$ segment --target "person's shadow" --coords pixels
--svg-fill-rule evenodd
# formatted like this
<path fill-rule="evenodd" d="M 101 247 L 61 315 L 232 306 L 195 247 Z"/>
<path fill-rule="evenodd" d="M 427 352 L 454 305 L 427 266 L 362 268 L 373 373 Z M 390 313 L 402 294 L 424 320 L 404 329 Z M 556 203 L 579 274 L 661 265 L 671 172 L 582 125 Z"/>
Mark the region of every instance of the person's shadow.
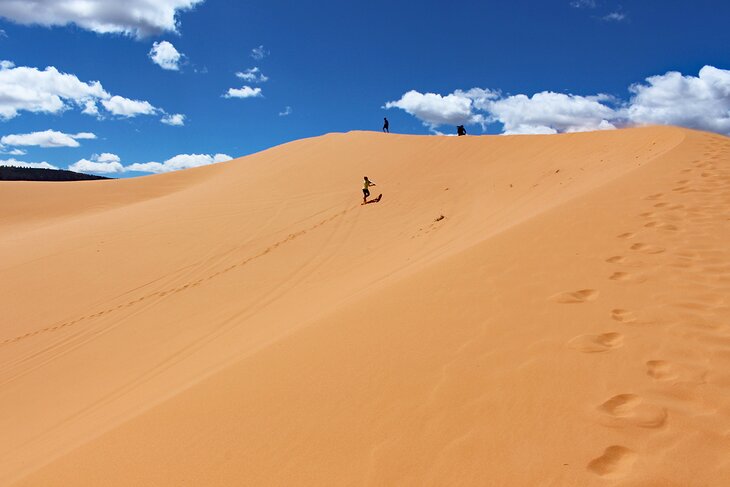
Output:
<path fill-rule="evenodd" d="M 382 194 L 379 194 L 378 197 L 375 198 L 369 201 L 362 203 L 362 205 L 381 202 L 380 201 L 382 197 Z"/>

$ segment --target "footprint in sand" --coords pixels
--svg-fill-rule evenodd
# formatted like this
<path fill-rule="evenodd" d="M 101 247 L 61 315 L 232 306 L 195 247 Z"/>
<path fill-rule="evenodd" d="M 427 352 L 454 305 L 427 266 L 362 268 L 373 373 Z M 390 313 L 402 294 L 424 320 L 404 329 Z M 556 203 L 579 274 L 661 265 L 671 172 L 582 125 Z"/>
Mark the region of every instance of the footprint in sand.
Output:
<path fill-rule="evenodd" d="M 663 193 L 656 193 L 645 197 L 645 199 L 650 200 L 656 200 L 662 197 L 663 195 Z"/>
<path fill-rule="evenodd" d="M 652 360 L 646 362 L 647 374 L 651 377 L 656 380 L 665 381 L 671 380 L 677 378 L 677 375 L 673 372 L 671 364 L 669 362 L 661 360 Z"/>
<path fill-rule="evenodd" d="M 622 282 L 629 282 L 640 283 L 645 281 L 646 277 L 642 275 L 635 275 L 630 273 L 624 272 L 614 272 L 609 278 L 610 280 Z"/>
<path fill-rule="evenodd" d="M 604 419 L 612 426 L 623 426 L 630 425 L 645 428 L 659 428 L 665 424 L 668 416 L 666 409 L 655 405 L 645 403 L 640 396 L 633 394 L 619 394 L 609 399 L 597 408 L 604 414 Z"/>
<path fill-rule="evenodd" d="M 674 225 L 661 222 L 657 221 L 652 221 L 650 222 L 645 224 L 644 227 L 649 228 L 658 228 L 658 229 L 674 231 L 679 230 L 677 229 L 679 228 Z"/>
<path fill-rule="evenodd" d="M 602 477 L 616 477 L 624 475 L 629 472 L 637 456 L 635 452 L 623 446 L 617 445 L 613 445 L 606 448 L 602 455 L 589 462 L 587 469 Z"/>
<path fill-rule="evenodd" d="M 664 248 L 643 243 L 634 243 L 630 248 L 631 250 L 638 251 L 648 254 L 657 254 L 662 253 L 666 250 Z"/>
<path fill-rule="evenodd" d="M 612 319 L 623 323 L 628 323 L 635 322 L 636 318 L 634 314 L 628 310 L 618 309 L 613 309 L 611 312 Z"/>
<path fill-rule="evenodd" d="M 621 281 L 625 281 L 629 280 L 631 276 L 629 273 L 623 272 L 614 272 L 609 278 L 610 280 Z"/>
<path fill-rule="evenodd" d="M 627 232 L 628 233 L 623 233 L 617 236 L 617 238 L 622 239 L 630 239 L 634 237 L 635 237 L 635 233 Z"/>
<path fill-rule="evenodd" d="M 576 336 L 567 343 L 569 347 L 585 353 L 597 353 L 609 351 L 623 346 L 624 337 L 621 333 L 611 332 L 595 335 L 589 334 Z"/>
<path fill-rule="evenodd" d="M 583 303 L 594 300 L 598 297 L 599 293 L 597 290 L 591 289 L 584 289 L 573 292 L 560 293 L 550 298 L 561 304 L 574 304 Z"/>
<path fill-rule="evenodd" d="M 624 263 L 626 262 L 626 258 L 622 256 L 612 256 L 605 260 L 605 262 L 615 264 L 619 264 Z"/>

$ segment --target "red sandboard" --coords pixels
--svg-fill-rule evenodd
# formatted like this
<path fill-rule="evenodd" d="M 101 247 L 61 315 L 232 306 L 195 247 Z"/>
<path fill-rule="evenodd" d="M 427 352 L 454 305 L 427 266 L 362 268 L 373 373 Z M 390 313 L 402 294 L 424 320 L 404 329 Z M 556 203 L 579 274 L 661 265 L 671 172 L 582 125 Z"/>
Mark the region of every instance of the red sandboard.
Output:
<path fill-rule="evenodd" d="M 369 201 L 367 201 L 363 203 L 360 204 L 362 205 L 373 203 L 376 203 L 380 201 L 382 197 L 382 194 L 379 194 L 378 197 Z"/>

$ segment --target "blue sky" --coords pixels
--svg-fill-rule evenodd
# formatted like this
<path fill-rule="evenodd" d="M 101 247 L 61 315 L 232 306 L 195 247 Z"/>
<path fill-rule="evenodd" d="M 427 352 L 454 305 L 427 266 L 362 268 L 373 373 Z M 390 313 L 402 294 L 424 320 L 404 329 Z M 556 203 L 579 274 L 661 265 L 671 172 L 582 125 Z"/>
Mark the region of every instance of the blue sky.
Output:
<path fill-rule="evenodd" d="M 255 152 L 291 140 L 335 131 L 379 130 L 386 115 L 394 132 L 421 134 L 454 133 L 454 124 L 465 123 L 469 133 L 544 133 L 611 128 L 644 123 L 673 123 L 730 134 L 730 28 L 730 4 L 722 2 L 575 0 L 534 1 L 422 2 L 367 1 L 255 2 L 212 0 L 128 0 L 142 11 L 141 20 L 125 14 L 112 0 L 90 0 L 88 10 L 75 12 L 72 0 L 0 1 L 0 60 L 7 61 L 0 73 L 0 160 L 106 170 L 112 177 L 125 177 L 214 162 Z M 58 83 L 48 79 L 39 81 L 20 67 L 43 72 L 48 67 L 77 78 L 84 93 L 62 97 Z M 182 57 L 163 68 L 149 57 L 154 43 L 169 42 Z M 260 94 L 252 98 L 224 97 L 231 89 Z M 97 114 L 81 113 L 87 100 L 94 100 Z M 163 124 L 161 119 L 177 114 L 178 125 Z M 249 79 L 235 75 L 258 68 Z M 93 81 L 100 82 L 95 95 L 89 95 Z M 104 109 L 114 96 L 119 103 Z M 63 107 L 51 102 L 58 95 Z M 252 55 L 258 47 L 263 56 Z"/>

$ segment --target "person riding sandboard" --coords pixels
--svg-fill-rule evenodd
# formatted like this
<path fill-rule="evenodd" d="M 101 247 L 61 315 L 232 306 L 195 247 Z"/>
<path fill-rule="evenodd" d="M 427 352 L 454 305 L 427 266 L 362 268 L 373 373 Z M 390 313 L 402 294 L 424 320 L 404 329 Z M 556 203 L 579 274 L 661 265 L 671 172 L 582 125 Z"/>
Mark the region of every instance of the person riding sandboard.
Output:
<path fill-rule="evenodd" d="M 382 197 L 382 193 L 376 198 L 368 202 L 367 199 L 370 195 L 369 187 L 377 185 L 374 182 L 370 181 L 366 175 L 363 182 L 363 205 L 372 202 L 379 202 Z"/>

